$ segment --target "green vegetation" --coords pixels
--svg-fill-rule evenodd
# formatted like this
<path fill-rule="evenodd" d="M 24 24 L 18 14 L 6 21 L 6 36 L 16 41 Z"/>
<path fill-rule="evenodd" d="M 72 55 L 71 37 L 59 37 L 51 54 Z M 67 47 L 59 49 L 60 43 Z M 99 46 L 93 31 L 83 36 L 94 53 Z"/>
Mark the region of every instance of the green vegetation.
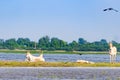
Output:
<path fill-rule="evenodd" d="M 0 39 L 0 49 L 4 49 L 17 50 L 15 49 L 22 50 L 42 50 L 53 51 L 57 50 L 72 51 L 108 51 L 109 48 L 108 43 L 105 39 L 101 39 L 100 41 L 88 42 L 89 41 L 82 39 L 84 38 L 79 38 L 78 41 L 73 41 L 69 43 L 63 40 L 53 37 L 54 38 L 49 38 L 49 36 L 45 36 L 41 38 L 37 41 L 39 42 L 32 41 L 28 38 L 19 38 L 16 40 L 15 38 L 7 39 L 9 40 Z M 112 41 L 113 45 L 115 45 L 116 46 L 118 51 L 120 51 L 120 43 L 118 43 L 114 41 Z"/>
<path fill-rule="evenodd" d="M 120 63 L 100 63 L 90 64 L 84 63 L 70 62 L 24 62 L 10 61 L 0 61 L 0 66 L 3 67 L 120 67 Z"/>
<path fill-rule="evenodd" d="M 109 50 L 108 42 L 104 39 L 99 40 L 101 41 L 89 42 L 87 41 L 82 38 L 79 38 L 78 41 L 73 41 L 69 43 L 60 39 L 54 37 L 50 39 L 49 36 L 46 36 L 39 39 L 38 42 L 32 41 L 28 38 L 18 38 L 17 40 L 14 38 L 6 40 L 2 39 L 0 39 L 0 52 L 11 53 L 25 53 L 29 50 L 32 53 L 40 53 L 40 52 L 42 49 L 44 53 L 55 53 L 72 54 L 104 54 L 108 53 L 108 48 Z M 24 67 L 120 67 L 120 63 L 116 63 L 112 64 L 108 63 L 102 63 L 88 64 L 84 63 L 68 62 L 26 62 L 10 61 L 0 61 L 0 66 L 11 67 L 17 67 L 15 66 Z M 115 45 L 116 46 L 118 51 L 120 51 L 120 43 L 118 43 L 114 41 L 112 41 L 113 45 Z"/>
<path fill-rule="evenodd" d="M 72 51 L 58 50 L 51 51 L 45 50 L 43 50 L 43 53 L 46 54 L 107 54 L 109 52 L 103 51 Z M 15 50 L 3 49 L 1 49 L 0 52 L 5 53 L 26 53 L 28 50 L 17 50 L 19 49 Z M 29 50 L 31 52 L 32 54 L 37 53 L 41 53 L 41 50 Z M 116 53 L 119 54 L 119 53 L 120 52 Z"/>

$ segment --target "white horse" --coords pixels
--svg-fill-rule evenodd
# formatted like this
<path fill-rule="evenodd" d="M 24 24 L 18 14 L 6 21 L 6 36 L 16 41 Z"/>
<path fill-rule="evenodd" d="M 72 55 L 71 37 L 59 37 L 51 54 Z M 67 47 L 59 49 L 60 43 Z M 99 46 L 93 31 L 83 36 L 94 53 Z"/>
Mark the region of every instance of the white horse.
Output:
<path fill-rule="evenodd" d="M 32 55 L 33 54 L 30 54 L 29 50 L 26 55 L 26 57 L 25 61 L 33 62 L 40 61 L 44 62 L 46 60 L 43 58 L 43 54 L 41 54 L 41 55 L 37 57 Z"/>
<path fill-rule="evenodd" d="M 109 45 L 110 49 L 109 50 L 110 58 L 110 62 L 112 62 L 116 61 L 117 48 L 115 46 L 114 47 L 110 41 Z"/>

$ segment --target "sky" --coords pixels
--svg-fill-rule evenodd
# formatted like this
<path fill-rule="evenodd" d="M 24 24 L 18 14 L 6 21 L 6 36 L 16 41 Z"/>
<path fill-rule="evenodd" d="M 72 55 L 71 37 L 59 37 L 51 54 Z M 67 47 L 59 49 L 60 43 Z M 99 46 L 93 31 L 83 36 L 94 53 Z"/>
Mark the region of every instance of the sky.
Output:
<path fill-rule="evenodd" d="M 17 38 L 15 39 L 22 38 L 28 38 L 32 41 L 38 41 L 41 37 L 48 36 L 51 38 L 56 37 L 63 40 L 68 42 L 72 42 L 73 40 L 78 41 L 79 38 L 83 38 L 89 42 L 99 41 L 102 39 L 106 39 L 107 41 L 111 41 L 113 40 L 119 42 L 120 42 L 120 12 L 110 11 L 104 12 L 103 9 L 111 7 L 115 9 L 120 10 L 120 0 L 0 0 L 0 39 L 4 39 L 4 40 L 12 38 Z"/>

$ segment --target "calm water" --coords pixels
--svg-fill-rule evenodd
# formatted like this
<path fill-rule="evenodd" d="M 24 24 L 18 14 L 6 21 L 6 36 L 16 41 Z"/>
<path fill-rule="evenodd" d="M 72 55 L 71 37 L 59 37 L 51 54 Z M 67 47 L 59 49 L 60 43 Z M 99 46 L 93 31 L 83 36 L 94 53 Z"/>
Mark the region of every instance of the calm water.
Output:
<path fill-rule="evenodd" d="M 60 62 L 70 62 L 68 61 L 72 62 L 76 62 L 79 58 L 80 59 L 96 62 L 109 62 L 109 55 L 107 54 L 85 54 L 81 55 L 75 54 L 44 54 L 44 57 L 47 62 L 57 62 L 55 61 Z M 25 59 L 25 54 L 19 54 L 15 53 L 17 54 L 13 53 L 0 53 L 0 60 L 7 60 L 20 61 L 24 61 Z M 120 61 L 120 58 L 118 54 L 117 57 L 117 62 Z M 34 54 L 34 56 L 39 56 L 39 54 Z"/>
<path fill-rule="evenodd" d="M 0 80 L 120 80 L 120 76 L 119 78 L 120 72 L 120 68 L 109 68 L 111 67 L 107 68 L 89 68 L 87 67 L 88 68 L 84 67 L 86 68 L 81 67 L 83 68 L 75 67 L 44 67 L 46 68 L 40 67 L 21 67 L 23 68 L 18 67 L 8 68 L 3 67 L 1 68 L 0 69 Z"/>
<path fill-rule="evenodd" d="M 120 67 L 119 69 L 113 68 L 82 68 L 75 67 L 69 68 L 71 67 L 63 68 L 50 68 L 52 67 L 44 68 L 35 68 L 37 67 L 31 68 L 27 67 L 23 68 L 17 67 L 19 68 L 13 67 L 15 68 L 6 68 L 2 67 L 4 68 L 0 68 L 0 80 L 119 80 L 120 78 L 119 76 L 120 72 Z M 70 61 L 72 62 L 76 62 L 76 60 L 81 59 L 87 60 L 95 62 L 109 62 L 109 55 L 107 54 L 87 54 L 83 55 L 71 54 L 44 54 L 44 57 L 47 62 L 54 62 L 59 61 L 66 62 Z M 0 60 L 7 60 L 20 61 L 24 61 L 25 59 L 25 54 L 5 53 L 0 53 Z M 117 55 L 117 61 L 120 61 L 119 55 Z M 38 56 L 40 54 L 34 54 L 34 56 Z"/>

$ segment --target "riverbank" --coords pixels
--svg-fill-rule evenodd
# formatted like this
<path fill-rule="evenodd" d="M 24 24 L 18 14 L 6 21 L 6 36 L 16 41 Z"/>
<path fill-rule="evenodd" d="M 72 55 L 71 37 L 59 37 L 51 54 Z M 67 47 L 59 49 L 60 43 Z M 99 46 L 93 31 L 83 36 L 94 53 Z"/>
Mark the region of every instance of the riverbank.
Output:
<path fill-rule="evenodd" d="M 12 68 L 6 67 L 7 68 L 1 67 L 0 70 L 0 80 L 120 80 L 119 73 L 120 75 L 120 68 L 116 68 L 112 67 L 113 68 L 107 67 L 105 68 L 101 67 L 97 68 L 89 67 L 85 68 L 87 67 L 82 68 L 84 67 L 56 67 L 58 68 L 54 67 L 44 67 L 46 68 L 42 67 L 10 67 Z"/>
<path fill-rule="evenodd" d="M 0 67 L 120 67 L 120 63 L 119 62 L 115 63 L 101 62 L 97 62 L 93 64 L 85 63 L 71 62 L 32 62 L 18 61 L 0 61 Z"/>
<path fill-rule="evenodd" d="M 43 50 L 43 53 L 48 54 L 80 54 L 78 55 L 87 54 L 107 54 L 109 52 L 105 51 L 71 51 L 57 50 L 51 51 Z M 30 51 L 32 54 L 37 53 L 41 53 L 41 50 L 17 50 L 19 49 L 14 50 L 2 49 L 0 49 L 0 52 L 9 53 L 27 53 L 25 52 Z M 119 52 L 118 51 L 118 53 L 119 53 Z"/>

